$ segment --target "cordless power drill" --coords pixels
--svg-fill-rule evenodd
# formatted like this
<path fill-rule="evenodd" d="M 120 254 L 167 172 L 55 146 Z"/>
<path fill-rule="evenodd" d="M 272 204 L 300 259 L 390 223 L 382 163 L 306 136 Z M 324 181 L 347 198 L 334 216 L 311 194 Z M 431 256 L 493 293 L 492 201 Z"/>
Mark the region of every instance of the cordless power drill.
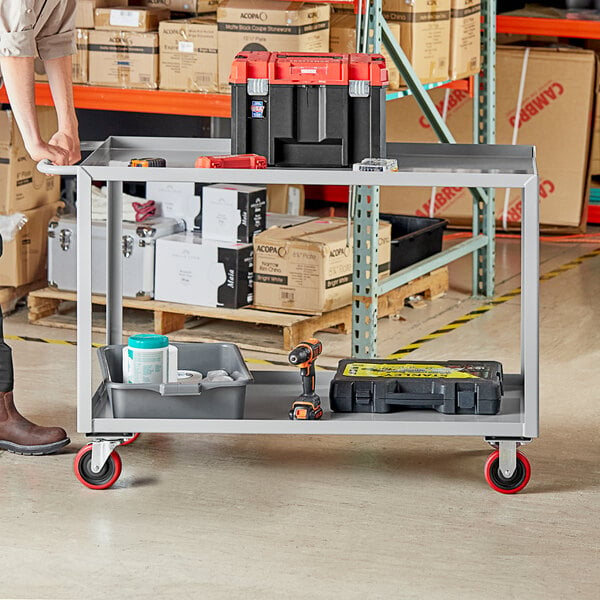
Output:
<path fill-rule="evenodd" d="M 320 341 L 314 338 L 310 338 L 296 346 L 289 354 L 288 359 L 291 364 L 300 368 L 302 380 L 303 392 L 294 402 L 289 412 L 289 418 L 292 420 L 313 420 L 320 419 L 323 414 L 323 410 L 321 406 L 320 398 L 315 392 L 315 368 L 314 364 L 317 358 L 322 352 L 322 345 Z"/>

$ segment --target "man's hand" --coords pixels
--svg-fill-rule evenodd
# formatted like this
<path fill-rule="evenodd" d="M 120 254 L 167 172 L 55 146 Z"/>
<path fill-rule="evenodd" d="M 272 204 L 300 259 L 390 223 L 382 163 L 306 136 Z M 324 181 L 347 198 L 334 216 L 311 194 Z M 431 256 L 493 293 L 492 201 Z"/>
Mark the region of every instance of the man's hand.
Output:
<path fill-rule="evenodd" d="M 57 146 L 67 151 L 68 155 L 68 162 L 65 164 L 74 164 L 81 160 L 80 147 L 80 141 L 77 132 L 73 133 L 69 133 L 64 131 L 57 131 L 48 142 L 51 145 Z"/>
<path fill-rule="evenodd" d="M 61 166 L 72 164 L 69 160 L 69 151 L 63 147 L 53 144 L 41 141 L 31 144 L 27 144 L 26 148 L 32 159 L 37 162 L 46 159 L 48 159 L 56 165 Z"/>

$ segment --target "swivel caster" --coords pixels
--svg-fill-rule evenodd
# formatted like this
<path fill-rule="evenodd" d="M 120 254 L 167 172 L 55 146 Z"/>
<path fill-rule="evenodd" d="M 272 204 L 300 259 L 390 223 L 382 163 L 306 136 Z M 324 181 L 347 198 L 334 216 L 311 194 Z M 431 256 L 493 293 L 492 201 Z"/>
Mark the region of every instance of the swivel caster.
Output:
<path fill-rule="evenodd" d="M 107 458 L 105 462 L 98 472 L 94 472 L 92 468 L 92 448 L 93 444 L 88 444 L 81 449 L 76 456 L 74 462 L 74 469 L 77 479 L 85 486 L 91 489 L 97 490 L 101 490 L 109 488 L 115 483 L 121 474 L 122 464 L 119 454 L 113 450 Z"/>
<path fill-rule="evenodd" d="M 505 478 L 500 469 L 500 452 L 497 450 L 490 454 L 485 464 L 484 470 L 487 483 L 496 491 L 505 494 L 513 494 L 523 490 L 529 481 L 531 474 L 531 467 L 529 462 L 525 455 L 520 452 L 516 452 L 516 465 L 514 471 L 511 476 Z"/>
<path fill-rule="evenodd" d="M 119 445 L 124 446 L 125 446 L 129 445 L 133 443 L 139 438 L 140 434 L 139 432 L 134 434 L 131 437 L 124 441 Z"/>

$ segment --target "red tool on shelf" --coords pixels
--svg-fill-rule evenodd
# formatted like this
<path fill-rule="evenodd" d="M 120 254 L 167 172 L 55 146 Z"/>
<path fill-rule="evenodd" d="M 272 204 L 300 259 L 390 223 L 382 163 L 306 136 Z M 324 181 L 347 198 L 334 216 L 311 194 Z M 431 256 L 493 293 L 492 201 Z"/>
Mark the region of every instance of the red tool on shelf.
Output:
<path fill-rule="evenodd" d="M 255 154 L 239 154 L 237 155 L 228 155 L 206 156 L 198 157 L 195 163 L 195 168 L 222 168 L 245 169 L 263 169 L 267 167 L 267 161 L 265 157 Z"/>

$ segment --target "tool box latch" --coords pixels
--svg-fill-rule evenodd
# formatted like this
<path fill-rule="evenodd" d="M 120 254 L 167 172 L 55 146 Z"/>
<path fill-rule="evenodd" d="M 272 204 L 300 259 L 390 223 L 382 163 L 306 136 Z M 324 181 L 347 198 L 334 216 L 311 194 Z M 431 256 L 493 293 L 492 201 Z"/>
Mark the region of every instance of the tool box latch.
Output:
<path fill-rule="evenodd" d="M 370 95 L 370 82 L 367 80 L 349 80 L 349 96 L 355 98 L 368 98 Z"/>
<path fill-rule="evenodd" d="M 269 80 L 265 78 L 258 79 L 248 78 L 247 83 L 247 91 L 248 95 L 253 96 L 264 96 L 268 95 L 269 87 Z"/>
<path fill-rule="evenodd" d="M 361 381 L 356 381 L 353 386 L 354 396 L 354 400 L 356 405 L 365 405 L 367 406 L 371 404 L 373 399 L 373 386 L 372 382 L 368 381 L 363 382 Z"/>

